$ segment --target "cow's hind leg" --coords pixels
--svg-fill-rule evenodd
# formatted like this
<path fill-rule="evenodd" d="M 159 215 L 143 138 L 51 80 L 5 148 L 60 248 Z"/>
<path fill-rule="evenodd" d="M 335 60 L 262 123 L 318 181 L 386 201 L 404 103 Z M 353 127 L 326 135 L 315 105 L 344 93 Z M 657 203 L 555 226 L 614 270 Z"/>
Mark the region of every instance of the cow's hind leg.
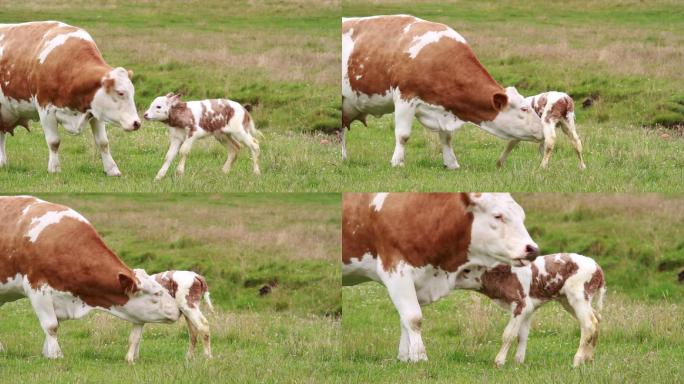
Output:
<path fill-rule="evenodd" d="M 29 296 L 32 306 L 39 320 L 41 326 L 45 334 L 45 340 L 42 355 L 49 359 L 62 358 L 63 355 L 57 339 L 57 331 L 59 323 L 54 310 L 53 302 L 51 296 L 36 292 Z"/>
<path fill-rule="evenodd" d="M 43 128 L 45 137 L 49 152 L 48 168 L 48 172 L 53 173 L 60 172 L 61 169 L 58 152 L 60 144 L 60 139 L 58 131 L 58 124 L 54 113 L 43 112 L 39 113 L 40 121 Z"/>
<path fill-rule="evenodd" d="M 394 271 L 381 273 L 381 278 L 388 291 L 389 295 L 399 314 L 402 334 L 400 341 L 398 357 L 399 360 L 412 362 L 428 360 L 421 335 L 422 317 L 422 312 L 417 297 L 414 283 L 409 272 L 398 269 Z M 380 265 L 379 270 L 385 271 Z"/>
<path fill-rule="evenodd" d="M 121 176 L 121 173 L 111 155 L 109 147 L 109 143 L 105 128 L 105 123 L 99 120 L 93 118 L 90 122 L 91 128 L 96 146 L 100 153 L 105 173 L 109 176 Z"/>
<path fill-rule="evenodd" d="M 126 362 L 132 364 L 138 359 L 139 355 L 139 349 L 142 336 L 143 324 L 134 324 L 129 337 L 129 349 L 127 353 L 125 358 Z"/>
<path fill-rule="evenodd" d="M 586 169 L 586 166 L 583 160 L 583 154 L 582 156 L 583 146 L 576 129 L 574 117 L 570 116 L 566 121 L 561 121 L 561 126 L 564 132 L 570 139 L 572 144 L 580 163 L 579 166 L 580 169 Z"/>
<path fill-rule="evenodd" d="M 502 167 L 511 151 L 517 146 L 520 141 L 518 140 L 510 140 L 507 144 L 504 150 L 501 154 L 499 158 L 496 162 L 496 166 L 498 167 Z"/>
<path fill-rule="evenodd" d="M 0 132 L 0 168 L 7 165 L 8 161 L 6 151 L 6 133 L 4 132 Z"/>
<path fill-rule="evenodd" d="M 404 166 L 405 156 L 405 146 L 410 136 L 413 119 L 415 115 L 415 107 L 409 103 L 402 100 L 395 100 L 395 148 L 391 162 L 392 166 Z"/>

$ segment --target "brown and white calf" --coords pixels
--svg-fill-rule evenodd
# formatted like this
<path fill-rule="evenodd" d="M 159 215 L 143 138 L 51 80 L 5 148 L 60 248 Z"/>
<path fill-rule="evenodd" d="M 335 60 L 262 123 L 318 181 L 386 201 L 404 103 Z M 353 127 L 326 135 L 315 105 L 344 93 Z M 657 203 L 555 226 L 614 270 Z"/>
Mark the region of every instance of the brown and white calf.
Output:
<path fill-rule="evenodd" d="M 178 308 L 186 320 L 189 336 L 189 347 L 185 357 L 189 359 L 193 356 L 198 336 L 203 339 L 204 354 L 205 358 L 211 358 L 210 334 L 209 323 L 200 310 L 200 304 L 203 297 L 210 311 L 214 312 L 207 284 L 203 276 L 191 271 L 167 271 L 150 276 L 167 290 L 170 295 L 174 297 Z M 138 359 L 140 342 L 142 336 L 143 324 L 135 324 L 129 338 L 129 348 L 126 358 L 126 362 L 133 363 Z"/>
<path fill-rule="evenodd" d="M 505 89 L 495 81 L 481 64 L 464 38 L 449 26 L 424 20 L 408 15 L 389 15 L 342 19 L 342 157 L 346 159 L 345 131 L 356 119 L 364 123 L 367 115 L 379 116 L 394 112 L 395 147 L 391 162 L 392 166 L 403 166 L 405 156 L 405 147 L 410 135 L 414 117 L 427 129 L 438 133 L 441 142 L 444 166 L 456 170 L 459 166 L 451 145 L 452 135 L 467 122 L 474 123 L 487 132 L 504 139 L 540 140 L 541 120 L 513 86 Z"/>
<path fill-rule="evenodd" d="M 477 290 L 492 299 L 503 308 L 511 313 L 511 318 L 503 333 L 503 344 L 494 362 L 500 367 L 505 364 L 508 351 L 513 340 L 518 336 L 518 349 L 515 356 L 516 362 L 520 363 L 524 361 L 531 320 L 534 311 L 542 305 L 552 300 L 559 301 L 566 310 L 578 320 L 581 330 L 580 345 L 572 363 L 575 367 L 592 359 L 598 339 L 600 314 L 606 289 L 603 272 L 599 265 L 591 258 L 576 254 L 561 253 L 537 257 L 530 265 L 519 267 L 501 264 L 492 268 L 471 263 L 459 271 L 456 278 L 456 288 Z M 596 310 L 592 309 L 592 299 L 597 295 Z"/>
<path fill-rule="evenodd" d="M 60 172 L 58 150 L 61 143 L 57 125 L 61 123 L 67 132 L 78 135 L 89 122 L 107 176 L 121 176 L 120 172 L 110 153 L 105 123 L 113 123 L 128 131 L 137 130 L 141 124 L 134 102 L 134 87 L 131 81 L 132 72 L 122 68 L 112 68 L 106 63 L 91 36 L 85 30 L 55 21 L 15 24 L 0 24 L 0 167 L 7 165 L 5 146 L 6 134 L 12 134 L 17 125 L 28 128 L 28 120 L 39 120 L 42 126 L 49 151 L 48 172 Z"/>
<path fill-rule="evenodd" d="M 580 169 L 586 168 L 582 155 L 582 143 L 577 132 L 575 122 L 574 103 L 572 98 L 568 94 L 554 91 L 550 91 L 526 98 L 527 101 L 542 120 L 541 140 L 533 140 L 540 142 L 540 151 L 544 155 L 540 167 L 547 168 L 556 140 L 556 127 L 560 126 L 562 130 L 570 139 L 580 163 Z M 497 161 L 497 166 L 501 167 L 505 162 L 509 153 L 516 147 L 521 140 L 519 139 L 514 139 L 509 141 L 506 147 Z"/>
<path fill-rule="evenodd" d="M 170 165 L 180 150 L 181 156 L 176 172 L 181 176 L 184 172 L 186 159 L 194 141 L 212 134 L 219 142 L 225 145 L 228 152 L 228 157 L 222 169 L 224 173 L 229 172 L 243 143 L 250 150 L 253 163 L 253 170 L 254 174 L 260 174 L 259 161 L 260 148 L 255 136 L 262 136 L 255 128 L 254 121 L 249 112 L 251 108 L 227 99 L 217 99 L 183 102 L 178 94 L 169 93 L 165 96 L 156 97 L 144 115 L 145 119 L 163 122 L 169 126 L 171 143 L 164 162 L 155 179 L 159 180 L 164 177 Z"/>
<path fill-rule="evenodd" d="M 174 299 L 162 286 L 140 269 L 133 270 L 123 263 L 106 245 L 90 223 L 81 215 L 68 207 L 51 203 L 29 196 L 0 197 L 0 305 L 23 298 L 29 299 L 45 334 L 43 355 L 48 358 L 58 358 L 63 356 L 57 340 L 57 331 L 60 321 L 81 318 L 94 309 L 105 311 L 135 324 L 170 322 L 176 321 L 180 314 Z"/>
<path fill-rule="evenodd" d="M 509 194 L 467 193 L 345 193 L 343 198 L 342 253 L 342 285 L 353 285 L 368 281 L 377 281 L 384 285 L 400 317 L 401 333 L 398 355 L 400 361 L 413 361 L 428 360 L 421 335 L 422 312 L 421 305 L 429 304 L 447 295 L 454 289 L 456 274 L 466 263 L 475 262 L 485 265 L 494 265 L 499 262 L 522 264 L 538 255 L 538 248 L 524 226 L 525 213 Z"/>

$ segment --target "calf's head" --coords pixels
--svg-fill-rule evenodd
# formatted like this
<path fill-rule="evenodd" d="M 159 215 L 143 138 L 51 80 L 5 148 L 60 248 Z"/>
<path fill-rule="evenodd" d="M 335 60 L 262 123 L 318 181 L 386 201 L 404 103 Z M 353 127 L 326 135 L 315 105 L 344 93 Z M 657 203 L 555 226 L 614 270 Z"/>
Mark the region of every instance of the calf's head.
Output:
<path fill-rule="evenodd" d="M 492 102 L 494 109 L 499 112 L 493 121 L 483 121 L 481 124 L 493 133 L 500 132 L 502 136 L 509 136 L 520 137 L 527 136 L 531 133 L 540 135 L 543 131 L 541 118 L 535 112 L 528 101 L 519 93 L 515 87 L 507 87 L 504 94 L 498 93 L 493 96 Z"/>
<path fill-rule="evenodd" d="M 482 289 L 482 277 L 486 270 L 484 266 L 477 264 L 469 264 L 471 263 L 465 265 L 457 272 L 455 280 L 455 288 L 463 289 L 478 290 Z"/>
<path fill-rule="evenodd" d="M 123 305 L 115 309 L 115 314 L 125 319 L 138 324 L 145 323 L 156 323 L 173 322 L 177 320 L 180 315 L 180 313 L 174 298 L 158 283 L 142 269 L 135 269 L 135 280 L 122 273 L 119 274 L 119 280 L 122 287 L 130 299 Z"/>
<path fill-rule="evenodd" d="M 168 120 L 171 108 L 180 102 L 180 94 L 169 93 L 165 96 L 162 96 L 155 98 L 148 109 L 144 114 L 144 118 L 148 120 L 157 121 L 164 121 Z"/>
<path fill-rule="evenodd" d="M 470 193 L 468 197 L 468 209 L 473 215 L 470 245 L 468 251 L 469 260 L 486 266 L 491 266 L 500 262 L 517 265 L 523 265 L 532 260 L 539 254 L 539 247 L 531 238 L 524 224 L 525 214 L 523 210 L 508 193 Z"/>
<path fill-rule="evenodd" d="M 134 87 L 131 81 L 132 72 L 120 67 L 114 69 L 109 72 L 102 78 L 100 88 L 97 90 L 91 103 L 91 112 L 93 116 L 99 120 L 121 126 L 126 131 L 133 131 L 140 128 L 141 122 L 137 113 L 134 101 Z"/>

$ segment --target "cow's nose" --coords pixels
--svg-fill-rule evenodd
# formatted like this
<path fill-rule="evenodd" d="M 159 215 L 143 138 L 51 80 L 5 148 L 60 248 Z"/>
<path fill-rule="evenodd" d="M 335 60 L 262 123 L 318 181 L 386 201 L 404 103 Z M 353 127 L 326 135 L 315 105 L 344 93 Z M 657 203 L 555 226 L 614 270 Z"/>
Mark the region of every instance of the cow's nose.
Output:
<path fill-rule="evenodd" d="M 143 117 L 146 119 L 149 119 L 147 112 L 146 114 L 145 112 Z"/>
<path fill-rule="evenodd" d="M 136 120 L 137 121 L 134 121 L 133 125 L 133 129 L 135 130 L 139 129 L 141 125 L 140 121 Z"/>
<path fill-rule="evenodd" d="M 529 260 L 533 260 L 535 258 L 539 255 L 539 249 L 538 247 L 534 245 L 528 244 L 525 249 L 526 253 L 525 258 Z"/>

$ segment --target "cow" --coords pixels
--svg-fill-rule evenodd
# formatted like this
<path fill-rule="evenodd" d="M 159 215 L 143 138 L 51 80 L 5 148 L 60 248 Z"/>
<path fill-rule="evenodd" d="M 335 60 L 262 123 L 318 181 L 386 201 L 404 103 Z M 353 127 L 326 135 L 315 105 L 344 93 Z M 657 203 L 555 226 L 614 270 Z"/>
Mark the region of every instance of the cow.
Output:
<path fill-rule="evenodd" d="M 574 148 L 580 163 L 579 166 L 581 170 L 586 169 L 582 154 L 582 143 L 577 132 L 575 124 L 574 101 L 568 94 L 561 92 L 551 91 L 528 97 L 525 99 L 531 106 L 537 115 L 541 118 L 543 126 L 541 134 L 542 138 L 539 151 L 543 153 L 543 158 L 541 164 L 541 168 L 547 168 L 556 139 L 555 126 L 560 126 L 564 133 L 569 137 Z M 517 146 L 520 141 L 519 139 L 514 139 L 509 141 L 496 163 L 497 167 L 501 167 L 505 162 L 510 152 Z"/>
<path fill-rule="evenodd" d="M 421 305 L 429 304 L 449 294 L 454 288 L 456 274 L 465 264 L 475 262 L 484 265 L 499 263 L 522 265 L 538 255 L 539 249 L 526 230 L 524 223 L 525 213 L 509 194 L 469 193 L 389 193 L 366 194 L 346 193 L 343 198 L 342 253 L 343 285 L 352 285 L 368 281 L 380 281 L 387 289 L 390 297 L 399 314 L 401 329 L 398 360 L 415 362 L 428 359 L 421 336 L 422 311 Z"/>
<path fill-rule="evenodd" d="M 157 282 L 141 269 L 131 269 L 110 250 L 87 219 L 77 212 L 65 206 L 47 202 L 31 196 L 0 196 L 0 305 L 23 298 L 29 299 L 45 334 L 45 339 L 42 355 L 51 359 L 64 357 L 57 339 L 57 331 L 60 321 L 81 318 L 95 308 L 136 324 L 151 323 L 167 323 L 176 321 L 180 314 L 173 297 Z"/>
<path fill-rule="evenodd" d="M 606 292 L 604 274 L 600 266 L 591 258 L 576 254 L 561 253 L 537 257 L 530 265 L 519 267 L 503 264 L 490 268 L 480 265 L 467 265 L 456 274 L 456 288 L 475 290 L 489 297 L 512 315 L 503 333 L 503 344 L 495 359 L 496 367 L 502 367 L 505 363 L 509 348 L 516 336 L 518 337 L 518 349 L 515 356 L 516 363 L 524 363 L 527 341 L 533 312 L 548 301 L 557 301 L 579 321 L 581 332 L 580 345 L 574 357 L 573 366 L 577 367 L 587 361 L 591 361 L 598 341 L 600 313 Z M 592 301 L 596 296 L 596 311 L 592 307 Z"/>
<path fill-rule="evenodd" d="M 446 25 L 423 20 L 409 15 L 392 15 L 342 19 L 342 126 L 341 135 L 343 160 L 347 158 L 345 132 L 356 119 L 365 125 L 367 115 L 379 116 L 394 112 L 395 127 L 395 147 L 391 162 L 392 166 L 404 166 L 405 145 L 409 138 L 414 117 L 427 129 L 438 133 L 441 143 L 444 166 L 449 169 L 458 169 L 459 165 L 451 146 L 452 134 L 467 122 L 474 123 L 487 132 L 504 139 L 540 140 L 541 120 L 514 87 L 504 88 L 497 83 L 480 63 L 463 37 Z"/>
<path fill-rule="evenodd" d="M 176 304 L 186 321 L 190 341 L 186 357 L 188 359 L 192 358 L 199 334 L 203 340 L 204 354 L 205 358 L 212 358 L 209 325 L 207 320 L 200 310 L 200 302 L 203 298 L 210 311 L 214 312 L 207 284 L 203 276 L 191 271 L 167 271 L 150 276 L 166 289 L 168 293 L 175 298 Z M 132 364 L 138 359 L 140 342 L 142 337 L 143 324 L 134 324 L 129 339 L 129 349 L 125 360 Z"/>
<path fill-rule="evenodd" d="M 163 164 L 155 177 L 157 181 L 163 178 L 180 149 L 181 157 L 175 172 L 180 175 L 184 173 L 186 159 L 194 141 L 212 135 L 221 143 L 226 146 L 228 157 L 222 168 L 224 173 L 228 173 L 237 156 L 242 144 L 248 147 L 252 157 L 254 174 L 260 174 L 259 161 L 260 148 L 255 136 L 264 136 L 256 130 L 253 119 L 250 114 L 251 106 L 243 106 L 236 102 L 225 99 L 217 99 L 182 102 L 179 94 L 170 93 L 166 95 L 155 98 L 143 117 L 148 120 L 164 122 L 169 128 L 171 142 Z"/>
<path fill-rule="evenodd" d="M 28 120 L 38 120 L 42 126 L 49 151 L 48 172 L 52 173 L 59 172 L 61 168 L 58 154 L 60 138 L 57 128 L 59 122 L 69 134 L 79 134 L 89 122 L 107 176 L 121 176 L 120 172 L 110 153 L 105 123 L 115 124 L 127 131 L 137 130 L 141 124 L 134 102 L 134 87 L 131 81 L 132 72 L 120 67 L 112 68 L 106 63 L 91 36 L 85 30 L 56 21 L 13 24 L 0 24 L 0 167 L 8 165 L 5 147 L 6 134 L 13 135 L 16 126 L 28 127 Z"/>

